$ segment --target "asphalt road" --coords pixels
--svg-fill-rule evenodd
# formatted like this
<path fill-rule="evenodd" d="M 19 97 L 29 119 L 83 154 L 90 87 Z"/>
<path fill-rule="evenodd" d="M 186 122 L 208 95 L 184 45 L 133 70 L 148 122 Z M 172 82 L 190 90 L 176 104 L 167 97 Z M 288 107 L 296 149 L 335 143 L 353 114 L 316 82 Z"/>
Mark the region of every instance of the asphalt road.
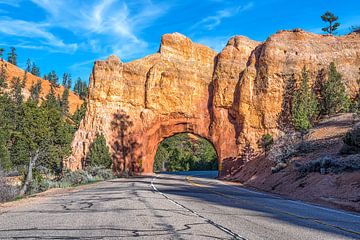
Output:
<path fill-rule="evenodd" d="M 285 239 L 360 239 L 360 215 L 350 213 L 302 203 L 248 190 L 213 179 L 217 172 L 187 172 L 175 174 L 162 174 L 140 178 L 120 179 L 94 184 L 73 192 L 59 193 L 54 195 L 39 197 L 21 202 L 15 206 L 3 208 L 0 212 L 0 239 L 130 239 L 134 238 L 147 239 L 270 239 L 278 240 Z"/>

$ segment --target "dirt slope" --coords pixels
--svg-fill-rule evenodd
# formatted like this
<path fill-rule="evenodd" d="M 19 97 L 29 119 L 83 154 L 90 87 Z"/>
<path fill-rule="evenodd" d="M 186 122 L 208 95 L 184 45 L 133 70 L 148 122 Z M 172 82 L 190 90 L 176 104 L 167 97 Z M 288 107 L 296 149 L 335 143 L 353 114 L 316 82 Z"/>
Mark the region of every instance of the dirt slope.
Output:
<path fill-rule="evenodd" d="M 39 79 L 42 83 L 42 90 L 40 96 L 41 98 L 45 98 L 48 94 L 50 90 L 50 82 L 41 78 L 31 74 L 32 73 L 27 73 L 27 80 L 25 84 L 25 87 L 23 92 L 26 99 L 30 94 L 30 90 L 33 83 L 37 83 Z M 24 76 L 25 72 L 20 68 L 14 65 L 3 60 L 0 60 L 0 69 L 4 64 L 6 69 L 7 77 L 7 82 L 9 86 L 11 86 L 11 82 L 14 76 L 15 77 L 19 77 L 21 80 Z M 74 113 L 78 107 L 82 105 L 83 101 L 74 92 L 70 91 L 69 98 L 69 109 L 70 113 Z M 64 86 L 59 86 L 59 87 L 55 89 L 56 95 L 61 96 L 64 90 Z"/>
<path fill-rule="evenodd" d="M 354 124 L 357 121 L 352 114 L 341 114 L 322 121 L 304 137 L 301 150 L 296 155 L 290 159 L 288 167 L 276 173 L 272 173 L 270 168 L 276 165 L 276 163 L 263 156 L 256 159 L 245 164 L 241 170 L 228 180 L 238 181 L 247 186 L 265 191 L 287 196 L 291 198 L 337 207 L 349 210 L 360 211 L 360 171 L 348 172 L 343 172 L 338 174 L 328 173 L 323 175 L 318 172 L 308 173 L 304 178 L 297 170 L 300 166 L 310 161 L 323 156 L 328 156 L 338 159 L 349 159 L 350 156 L 340 156 L 339 151 L 343 145 L 342 138 L 344 135 Z M 360 155 L 351 155 L 354 160 L 360 161 Z"/>

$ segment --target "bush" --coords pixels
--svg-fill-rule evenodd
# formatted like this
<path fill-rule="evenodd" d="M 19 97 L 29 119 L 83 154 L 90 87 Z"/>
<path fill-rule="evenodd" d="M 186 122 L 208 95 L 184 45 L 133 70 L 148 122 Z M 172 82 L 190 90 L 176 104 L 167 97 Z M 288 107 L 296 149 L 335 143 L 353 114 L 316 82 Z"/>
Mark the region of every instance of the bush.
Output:
<path fill-rule="evenodd" d="M 347 132 L 343 140 L 344 141 L 344 145 L 340 151 L 343 154 L 353 154 L 360 153 L 360 124 L 356 124 L 351 130 Z"/>
<path fill-rule="evenodd" d="M 108 180 L 114 178 L 114 175 L 112 170 L 111 169 L 107 169 L 103 167 L 90 167 L 86 168 L 86 170 L 91 176 L 98 180 Z"/>
<path fill-rule="evenodd" d="M 94 177 L 92 176 L 87 172 L 83 170 L 79 170 L 75 171 L 69 171 L 65 172 L 63 177 L 61 180 L 61 182 L 69 183 L 71 186 L 75 186 L 88 183 L 94 181 L 95 181 Z"/>
<path fill-rule="evenodd" d="M 113 172 L 109 169 L 105 169 L 104 167 L 89 167 L 85 169 L 87 170 L 67 171 L 65 172 L 63 176 L 59 181 L 54 181 L 48 180 L 42 184 L 45 186 L 49 186 L 49 188 L 59 187 L 62 188 L 71 187 L 89 183 L 93 182 L 100 181 L 108 180 L 114 178 Z"/>
<path fill-rule="evenodd" d="M 271 161 L 278 163 L 286 163 L 288 160 L 290 158 L 296 154 L 301 143 L 301 134 L 297 132 L 295 133 L 290 133 L 283 136 L 277 139 L 274 143 L 271 149 L 268 153 L 268 154 L 267 158 Z"/>
<path fill-rule="evenodd" d="M 273 145 L 274 142 L 273 137 L 271 134 L 264 134 L 261 139 L 260 144 L 261 146 L 266 152 L 270 150 L 272 145 Z"/>
<path fill-rule="evenodd" d="M 14 199 L 17 195 L 19 191 L 18 187 L 14 186 L 9 183 L 5 177 L 3 171 L 2 173 L 0 169 L 0 202 L 3 202 L 8 201 Z"/>
<path fill-rule="evenodd" d="M 318 158 L 307 163 L 299 167 L 298 170 L 302 175 L 305 175 L 312 172 L 319 172 L 323 174 L 329 173 L 333 173 L 337 174 L 343 172 L 348 171 L 348 172 L 360 170 L 360 155 L 352 155 L 354 156 L 349 156 L 345 158 L 341 158 L 334 156 L 327 156 Z"/>
<path fill-rule="evenodd" d="M 283 169 L 284 169 L 288 166 L 287 163 L 281 162 L 280 162 L 275 165 L 277 166 L 271 167 L 271 169 L 272 173 L 276 173 L 282 170 Z"/>

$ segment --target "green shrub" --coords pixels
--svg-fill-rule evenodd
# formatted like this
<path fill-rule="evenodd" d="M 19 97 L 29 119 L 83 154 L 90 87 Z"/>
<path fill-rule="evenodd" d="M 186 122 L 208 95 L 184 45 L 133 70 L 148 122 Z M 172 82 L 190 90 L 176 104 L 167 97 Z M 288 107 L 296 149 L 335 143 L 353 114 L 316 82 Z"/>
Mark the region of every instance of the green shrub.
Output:
<path fill-rule="evenodd" d="M 347 95 L 345 86 L 342 80 L 342 76 L 337 70 L 335 65 L 336 64 L 332 62 L 329 67 L 328 79 L 323 85 L 321 90 L 322 102 L 322 114 L 330 115 L 335 114 L 341 112 L 345 112 L 349 111 L 351 103 L 349 96 Z"/>
<path fill-rule="evenodd" d="M 316 97 L 314 93 L 309 86 L 309 80 L 307 71 L 304 66 L 302 73 L 302 79 L 300 87 L 298 91 L 296 91 L 294 97 L 292 101 L 292 119 L 295 129 L 305 132 L 312 127 L 312 122 L 314 118 L 317 114 L 317 105 L 318 105 Z"/>
<path fill-rule="evenodd" d="M 114 178 L 114 174 L 112 170 L 111 169 L 107 169 L 103 167 L 90 167 L 86 168 L 86 170 L 91 176 L 98 180 L 108 180 Z"/>
<path fill-rule="evenodd" d="M 87 172 L 83 170 L 79 170 L 75 171 L 69 171 L 65 172 L 63 177 L 61 180 L 62 183 L 68 183 L 72 186 L 75 186 L 88 183 L 94 181 L 94 178 Z"/>
<path fill-rule="evenodd" d="M 261 139 L 260 144 L 261 146 L 266 152 L 270 150 L 272 145 L 274 144 L 273 136 L 270 134 L 264 134 Z"/>
<path fill-rule="evenodd" d="M 343 154 L 353 154 L 360 153 L 360 124 L 358 124 L 354 126 L 354 128 L 347 132 L 343 140 L 344 141 L 344 145 L 340 151 Z"/>
<path fill-rule="evenodd" d="M 86 162 L 88 165 L 93 167 L 98 166 L 108 168 L 110 168 L 112 164 L 112 161 L 110 153 L 108 147 L 107 148 L 105 137 L 101 134 L 102 135 L 98 135 L 93 143 L 90 148 L 90 151 L 87 157 Z"/>
<path fill-rule="evenodd" d="M 0 169 L 0 202 L 3 202 L 15 199 L 19 191 L 18 187 L 14 186 L 8 182 L 4 175 Z"/>

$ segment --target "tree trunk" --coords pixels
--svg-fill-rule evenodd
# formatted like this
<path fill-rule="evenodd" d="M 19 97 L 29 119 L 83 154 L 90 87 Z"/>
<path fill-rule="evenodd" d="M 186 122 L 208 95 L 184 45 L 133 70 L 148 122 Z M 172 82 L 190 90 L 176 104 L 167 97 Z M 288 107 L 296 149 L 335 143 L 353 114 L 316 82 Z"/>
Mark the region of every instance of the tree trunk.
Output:
<path fill-rule="evenodd" d="M 330 21 L 330 25 L 329 29 L 331 36 L 332 34 L 332 21 Z"/>
<path fill-rule="evenodd" d="M 36 162 L 39 157 L 39 150 L 36 151 L 36 152 L 30 159 L 28 167 L 28 171 L 25 182 L 23 186 L 20 191 L 19 196 L 24 196 L 27 191 L 29 186 L 32 181 L 33 176 L 32 175 L 34 165 L 35 167 Z"/>

